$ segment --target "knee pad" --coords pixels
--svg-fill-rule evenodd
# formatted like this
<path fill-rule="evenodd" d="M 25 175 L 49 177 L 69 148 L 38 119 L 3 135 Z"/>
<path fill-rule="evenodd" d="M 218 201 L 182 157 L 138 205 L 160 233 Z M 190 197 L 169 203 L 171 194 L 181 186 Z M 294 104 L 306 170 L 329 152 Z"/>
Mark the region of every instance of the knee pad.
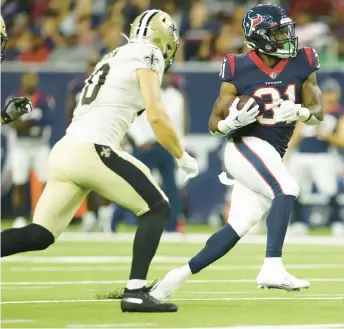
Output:
<path fill-rule="evenodd" d="M 44 227 L 37 224 L 32 223 L 23 228 L 23 238 L 26 239 L 28 244 L 31 248 L 31 250 L 43 250 L 47 248 L 52 244 L 53 244 L 55 239 L 52 233 Z"/>

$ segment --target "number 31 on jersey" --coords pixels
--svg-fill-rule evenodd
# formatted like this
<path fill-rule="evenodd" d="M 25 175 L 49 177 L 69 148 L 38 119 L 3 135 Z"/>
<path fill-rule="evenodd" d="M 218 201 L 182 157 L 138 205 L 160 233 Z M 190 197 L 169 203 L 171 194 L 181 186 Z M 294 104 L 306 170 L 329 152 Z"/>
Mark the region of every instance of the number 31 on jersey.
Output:
<path fill-rule="evenodd" d="M 290 101 L 295 102 L 296 88 L 295 84 L 289 84 L 284 91 L 283 95 L 281 95 L 280 91 L 276 88 L 271 86 L 269 87 L 264 87 L 256 89 L 252 96 L 263 99 L 265 97 L 270 97 L 271 101 L 264 102 L 264 112 L 260 114 L 257 118 L 258 122 L 264 125 L 275 125 L 276 121 L 274 117 L 274 110 L 278 105 L 278 101 L 285 95 Z"/>

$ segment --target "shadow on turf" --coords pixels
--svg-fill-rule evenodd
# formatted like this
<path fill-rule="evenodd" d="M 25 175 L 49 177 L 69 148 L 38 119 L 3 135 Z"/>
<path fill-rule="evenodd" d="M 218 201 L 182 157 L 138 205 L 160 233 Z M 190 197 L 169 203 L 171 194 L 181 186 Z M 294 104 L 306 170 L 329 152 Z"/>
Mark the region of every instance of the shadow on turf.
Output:
<path fill-rule="evenodd" d="M 98 293 L 95 295 L 95 299 L 99 300 L 110 299 L 119 300 L 123 298 L 123 296 L 125 288 L 123 287 L 112 290 L 111 290 L 107 288 L 103 289 Z M 150 286 L 147 286 L 147 290 L 150 291 L 158 282 L 158 280 L 154 280 Z"/>

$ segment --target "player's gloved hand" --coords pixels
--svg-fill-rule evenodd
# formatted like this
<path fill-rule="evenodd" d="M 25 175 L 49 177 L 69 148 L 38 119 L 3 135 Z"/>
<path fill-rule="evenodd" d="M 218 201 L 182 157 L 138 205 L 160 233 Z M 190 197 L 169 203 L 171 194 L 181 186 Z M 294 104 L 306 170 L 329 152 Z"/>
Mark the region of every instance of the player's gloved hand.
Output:
<path fill-rule="evenodd" d="M 244 106 L 240 111 L 236 108 L 240 100 L 238 96 L 233 102 L 229 110 L 229 115 L 223 120 L 218 123 L 218 130 L 224 134 L 228 134 L 229 131 L 237 129 L 250 124 L 256 121 L 259 113 L 259 105 L 255 105 L 252 109 L 251 107 L 255 101 L 254 98 L 250 98 Z"/>
<path fill-rule="evenodd" d="M 177 160 L 178 167 L 184 172 L 186 173 L 186 177 L 184 181 L 185 184 L 189 179 L 196 177 L 199 173 L 199 170 L 197 160 L 192 157 L 185 151 L 184 151 L 183 155 L 178 159 Z"/>
<path fill-rule="evenodd" d="M 293 122 L 298 120 L 303 121 L 307 121 L 310 117 L 311 116 L 310 112 L 307 108 L 303 108 L 301 104 L 296 104 L 293 102 L 289 100 L 280 100 L 279 102 L 279 106 L 275 107 L 274 109 L 274 113 L 276 121 L 277 122 L 289 122 L 287 123 Z"/>
<path fill-rule="evenodd" d="M 5 108 L 1 111 L 1 118 L 3 119 L 4 123 L 9 123 L 16 120 L 24 114 L 28 113 L 32 111 L 32 105 L 30 101 L 25 97 L 13 97 L 7 104 Z"/>

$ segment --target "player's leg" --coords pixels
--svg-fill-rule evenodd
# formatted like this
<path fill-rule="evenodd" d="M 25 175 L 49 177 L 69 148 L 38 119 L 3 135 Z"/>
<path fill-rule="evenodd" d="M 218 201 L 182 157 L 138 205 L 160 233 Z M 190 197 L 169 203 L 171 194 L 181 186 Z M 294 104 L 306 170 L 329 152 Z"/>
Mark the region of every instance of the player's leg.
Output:
<path fill-rule="evenodd" d="M 69 165 L 73 167 L 78 164 L 73 162 L 73 156 L 68 164 L 66 160 L 64 149 L 58 146 L 53 150 L 49 160 L 50 174 L 49 180 L 37 205 L 34 214 L 33 223 L 21 228 L 14 228 L 1 232 L 1 256 L 7 256 L 22 252 L 45 249 L 54 242 L 63 230 L 70 222 L 74 214 L 89 191 L 87 188 L 84 188 L 72 182 L 66 174 Z M 77 169 L 82 172 L 83 168 L 82 166 Z"/>
<path fill-rule="evenodd" d="M 158 152 L 161 153 L 160 160 L 158 167 L 162 177 L 164 190 L 171 204 L 171 215 L 166 226 L 166 230 L 170 232 L 175 232 L 177 228 L 177 222 L 181 212 L 181 201 L 180 192 L 176 182 L 175 171 L 176 164 L 175 160 L 162 146 L 158 145 Z"/>
<path fill-rule="evenodd" d="M 220 230 L 215 233 L 208 239 L 204 248 L 185 265 L 182 267 L 174 269 L 167 273 L 163 280 L 152 289 L 151 294 L 154 298 L 162 299 L 169 298 L 191 275 L 196 274 L 210 265 L 228 253 L 237 243 L 266 213 L 271 203 L 270 199 L 256 192 L 251 191 L 239 182 L 236 182 L 233 190 L 231 207 L 228 222 Z"/>
<path fill-rule="evenodd" d="M 298 290 L 301 288 L 308 288 L 310 282 L 299 280 L 287 273 L 283 265 L 282 258 L 282 250 L 290 218 L 293 210 L 294 202 L 299 193 L 299 188 L 288 172 L 278 152 L 268 143 L 260 139 L 252 137 L 245 137 L 242 141 L 227 144 L 225 154 L 226 167 L 229 173 L 236 179 L 250 189 L 261 193 L 271 199 L 272 203 L 266 220 L 267 230 L 267 240 L 266 255 L 264 264 L 257 278 L 257 282 L 260 287 L 278 288 L 288 290 Z"/>
<path fill-rule="evenodd" d="M 327 198 L 331 211 L 329 218 L 329 223 L 333 231 L 342 224 L 339 222 L 340 214 L 340 206 L 337 200 L 338 186 L 338 177 L 337 162 L 336 155 L 329 153 L 324 154 L 317 154 L 314 167 L 312 168 L 313 172 L 314 181 L 318 191 L 324 195 Z M 322 169 L 326 167 L 326 170 Z"/>
<path fill-rule="evenodd" d="M 78 177 L 77 181 L 81 185 L 88 187 L 107 199 L 132 211 L 138 216 L 138 225 L 134 240 L 132 265 L 129 280 L 121 303 L 122 311 L 129 312 L 172 312 L 178 310 L 174 304 L 163 304 L 149 296 L 146 286 L 146 278 L 151 261 L 155 254 L 164 228 L 170 215 L 170 207 L 167 198 L 154 182 L 147 167 L 125 152 L 115 152 L 106 146 L 87 144 L 88 160 L 87 164 L 88 170 L 92 175 Z M 76 171 L 75 176 L 79 175 Z"/>
<path fill-rule="evenodd" d="M 294 178 L 300 189 L 300 192 L 298 197 L 295 201 L 293 214 L 289 230 L 291 234 L 300 236 L 308 233 L 308 216 L 305 216 L 305 203 L 307 196 L 311 191 L 313 182 L 312 171 L 310 168 L 314 162 L 313 157 L 306 153 L 301 153 L 297 152 L 291 156 L 290 163 L 288 163 L 287 167 L 290 172 L 291 176 Z"/>
<path fill-rule="evenodd" d="M 12 170 L 13 187 L 12 202 L 13 207 L 15 210 L 15 214 L 16 218 L 12 226 L 16 228 L 22 227 L 26 225 L 26 217 L 30 216 L 30 212 L 26 208 L 27 195 L 26 190 L 26 185 L 29 181 L 31 165 L 31 155 L 30 150 L 26 149 L 21 145 L 16 143 L 13 147 L 13 149 L 10 154 Z"/>
<path fill-rule="evenodd" d="M 82 218 L 82 222 L 81 231 L 84 232 L 89 232 L 93 230 L 96 226 L 97 225 L 96 206 L 96 193 L 92 192 L 90 192 L 87 197 L 86 200 L 86 205 L 87 209 L 85 213 L 83 214 Z"/>
<path fill-rule="evenodd" d="M 111 204 L 106 198 L 100 197 L 100 201 L 99 199 L 100 204 L 98 210 L 98 222 L 99 228 L 101 231 L 109 233 L 112 232 L 111 226 L 113 210 L 113 206 Z"/>

